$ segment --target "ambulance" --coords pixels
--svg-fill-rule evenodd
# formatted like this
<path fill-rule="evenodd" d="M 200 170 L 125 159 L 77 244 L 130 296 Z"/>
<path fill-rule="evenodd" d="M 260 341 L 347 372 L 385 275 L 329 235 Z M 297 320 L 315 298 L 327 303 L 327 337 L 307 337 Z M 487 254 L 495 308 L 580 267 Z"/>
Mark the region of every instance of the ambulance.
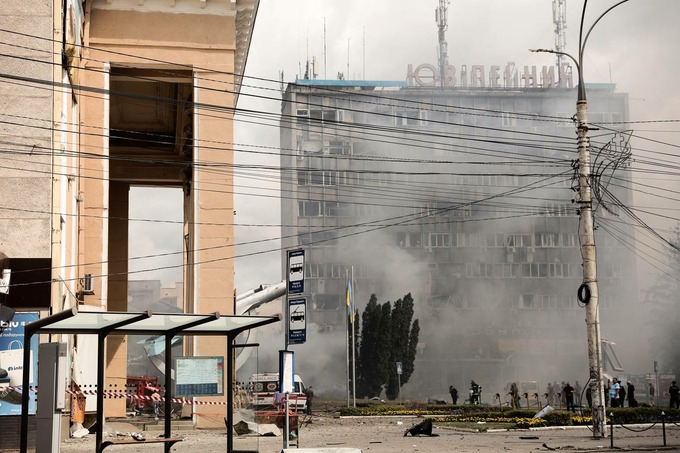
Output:
<path fill-rule="evenodd" d="M 275 372 L 253 374 L 250 378 L 248 386 L 248 390 L 252 407 L 256 409 L 261 409 L 274 406 L 274 394 L 279 388 L 279 373 Z M 289 404 L 291 408 L 299 410 L 306 410 L 307 399 L 304 393 L 305 387 L 299 375 L 294 375 L 294 389 L 289 395 Z"/>

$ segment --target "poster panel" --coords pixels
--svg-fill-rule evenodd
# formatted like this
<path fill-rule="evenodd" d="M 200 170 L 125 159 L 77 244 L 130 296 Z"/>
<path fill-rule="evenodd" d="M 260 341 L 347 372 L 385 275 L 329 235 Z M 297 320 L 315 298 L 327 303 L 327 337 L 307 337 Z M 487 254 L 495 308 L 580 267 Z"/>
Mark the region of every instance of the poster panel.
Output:
<path fill-rule="evenodd" d="M 23 359 L 26 352 L 30 354 L 31 369 L 29 385 L 34 388 L 37 384 L 38 335 L 34 335 L 28 348 L 24 344 L 24 326 L 39 319 L 39 312 L 16 312 L 11 322 L 0 322 L 0 415 L 21 415 L 21 405 L 23 369 Z M 34 415 L 36 411 L 36 400 L 34 394 L 29 399 L 29 414 Z"/>

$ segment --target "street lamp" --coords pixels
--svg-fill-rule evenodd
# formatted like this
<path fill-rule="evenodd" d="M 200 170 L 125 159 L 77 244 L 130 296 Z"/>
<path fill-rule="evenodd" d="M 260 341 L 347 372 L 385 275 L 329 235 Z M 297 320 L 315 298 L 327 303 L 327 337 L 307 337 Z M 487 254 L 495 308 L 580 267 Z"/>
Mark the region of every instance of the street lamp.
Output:
<path fill-rule="evenodd" d="M 530 49 L 531 52 L 541 52 L 567 56 L 575 63 L 579 80 L 576 118 L 577 124 L 578 171 L 579 179 L 579 212 L 580 216 L 579 229 L 583 267 L 583 281 L 578 291 L 579 300 L 585 303 L 590 381 L 592 398 L 593 437 L 606 437 L 606 421 L 602 363 L 601 338 L 599 316 L 599 300 L 596 263 L 596 250 L 594 238 L 591 185 L 591 168 L 588 120 L 588 110 L 582 66 L 584 49 L 591 32 L 597 23 L 610 11 L 629 0 L 622 0 L 612 6 L 599 16 L 590 27 L 584 37 L 583 30 L 587 1 L 584 0 L 579 33 L 579 46 L 578 59 L 565 52 L 548 49 Z"/>

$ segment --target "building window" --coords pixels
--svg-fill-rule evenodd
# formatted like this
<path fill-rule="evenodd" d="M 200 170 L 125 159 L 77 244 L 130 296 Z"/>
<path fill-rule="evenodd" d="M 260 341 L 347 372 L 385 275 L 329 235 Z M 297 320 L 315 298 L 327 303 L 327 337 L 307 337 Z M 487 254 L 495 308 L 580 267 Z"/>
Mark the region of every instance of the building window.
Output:
<path fill-rule="evenodd" d="M 538 247 L 556 247 L 559 243 L 559 233 L 536 233 L 534 236 L 534 244 Z"/>
<path fill-rule="evenodd" d="M 318 231 L 311 233 L 312 242 L 311 245 L 318 247 L 331 247 L 337 245 L 337 239 L 334 232 L 330 231 Z"/>
<path fill-rule="evenodd" d="M 578 233 L 560 233 L 560 247 L 580 247 L 580 242 L 578 238 Z"/>
<path fill-rule="evenodd" d="M 430 233 L 428 238 L 429 240 L 427 246 L 435 248 L 442 248 L 450 246 L 450 235 L 447 233 Z"/>
<path fill-rule="evenodd" d="M 518 308 L 525 309 L 535 308 L 534 304 L 534 300 L 535 296 L 532 294 L 520 294 L 519 297 L 518 304 Z"/>
<path fill-rule="evenodd" d="M 352 155 L 352 146 L 351 142 L 347 142 L 340 140 L 330 140 L 325 143 L 325 147 L 324 152 L 331 155 Z"/>
<path fill-rule="evenodd" d="M 299 210 L 298 215 L 301 217 L 306 217 L 321 216 L 321 203 L 318 201 L 298 201 L 298 208 Z"/>
<path fill-rule="evenodd" d="M 418 126 L 427 125 L 427 111 L 414 109 L 406 109 L 404 110 L 398 110 L 394 113 L 395 125 L 400 126 Z"/>
<path fill-rule="evenodd" d="M 507 247 L 520 247 L 531 246 L 531 235 L 523 234 L 510 234 L 506 236 L 505 243 Z"/>
<path fill-rule="evenodd" d="M 342 305 L 341 296 L 337 294 L 318 294 L 317 292 L 315 299 L 315 309 L 320 310 L 330 310 L 335 311 L 340 309 Z"/>
<path fill-rule="evenodd" d="M 503 112 L 502 115 L 502 126 L 505 128 L 512 127 L 516 127 L 517 121 L 516 115 L 513 113 L 507 112 Z"/>
<path fill-rule="evenodd" d="M 318 186 L 323 185 L 323 172 L 318 170 L 314 170 L 310 171 L 310 185 L 316 185 Z"/>
<path fill-rule="evenodd" d="M 549 263 L 548 266 L 548 275 L 549 277 L 553 277 L 560 278 L 564 276 L 563 271 L 563 264 L 561 263 Z"/>
<path fill-rule="evenodd" d="M 310 182 L 309 175 L 308 171 L 298 169 L 297 172 L 298 185 L 301 186 L 305 186 L 309 185 Z"/>

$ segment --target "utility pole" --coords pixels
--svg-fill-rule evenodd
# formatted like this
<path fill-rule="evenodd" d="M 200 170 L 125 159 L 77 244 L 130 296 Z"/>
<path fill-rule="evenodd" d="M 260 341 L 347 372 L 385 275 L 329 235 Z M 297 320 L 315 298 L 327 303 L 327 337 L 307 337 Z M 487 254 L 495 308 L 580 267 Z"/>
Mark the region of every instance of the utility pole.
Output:
<path fill-rule="evenodd" d="M 588 121 L 588 108 L 583 80 L 579 70 L 579 97 L 577 103 L 577 132 L 579 195 L 578 201 L 580 218 L 579 231 L 583 264 L 583 281 L 578 293 L 579 299 L 585 304 L 590 383 L 593 400 L 593 437 L 606 437 L 606 417 L 604 403 L 605 402 L 602 363 L 601 335 L 599 317 L 599 295 L 598 290 L 596 249 L 594 237 L 593 212 L 591 186 L 591 172 L 590 147 Z"/>
<path fill-rule="evenodd" d="M 583 281 L 578 290 L 578 299 L 585 304 L 590 385 L 592 398 L 593 437 L 606 437 L 606 414 L 602 362 L 602 353 L 599 311 L 599 299 L 596 262 L 596 250 L 594 237 L 590 148 L 588 120 L 588 108 L 582 63 L 584 50 L 589 36 L 596 24 L 610 11 L 629 0 L 622 0 L 610 7 L 595 20 L 584 36 L 583 32 L 585 15 L 588 0 L 584 0 L 579 35 L 578 60 L 566 52 L 548 49 L 534 49 L 529 51 L 555 54 L 569 57 L 576 65 L 579 79 L 577 104 L 576 109 L 579 192 L 579 233 L 583 263 Z"/>

